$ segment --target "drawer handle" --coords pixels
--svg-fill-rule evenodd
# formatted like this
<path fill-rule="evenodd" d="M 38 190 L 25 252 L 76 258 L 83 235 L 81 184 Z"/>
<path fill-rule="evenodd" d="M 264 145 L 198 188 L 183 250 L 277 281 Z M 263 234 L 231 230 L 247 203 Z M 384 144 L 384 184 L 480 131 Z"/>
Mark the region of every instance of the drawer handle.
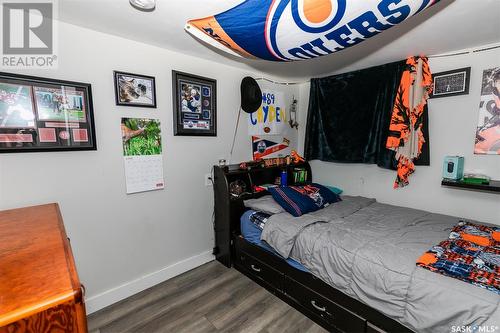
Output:
<path fill-rule="evenodd" d="M 311 301 L 312 306 L 319 311 L 324 312 L 326 312 L 326 308 L 324 307 L 318 307 L 320 306 L 316 305 L 316 302 L 314 301 L 315 300 Z"/>
<path fill-rule="evenodd" d="M 252 270 L 253 270 L 257 272 L 261 272 L 261 269 L 257 267 L 252 264 L 251 266 Z"/>

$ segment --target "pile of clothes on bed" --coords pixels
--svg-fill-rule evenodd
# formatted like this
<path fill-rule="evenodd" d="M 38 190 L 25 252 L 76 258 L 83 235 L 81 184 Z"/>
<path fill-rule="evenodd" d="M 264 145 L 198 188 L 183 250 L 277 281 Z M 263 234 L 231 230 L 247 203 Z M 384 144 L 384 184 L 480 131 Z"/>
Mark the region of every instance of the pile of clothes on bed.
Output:
<path fill-rule="evenodd" d="M 417 265 L 430 270 L 436 272 L 462 280 L 492 291 L 500 295 L 500 227 L 490 227 L 462 221 L 453 228 L 448 239 L 434 246 L 417 260 Z"/>

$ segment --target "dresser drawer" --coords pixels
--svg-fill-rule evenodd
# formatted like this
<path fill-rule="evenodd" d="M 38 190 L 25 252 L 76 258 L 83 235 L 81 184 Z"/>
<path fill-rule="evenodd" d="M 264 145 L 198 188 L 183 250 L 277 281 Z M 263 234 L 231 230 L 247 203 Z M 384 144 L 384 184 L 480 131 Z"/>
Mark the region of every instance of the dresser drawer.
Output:
<path fill-rule="evenodd" d="M 284 275 L 270 266 L 262 262 L 243 251 L 237 249 L 236 252 L 236 259 L 235 257 L 236 264 L 240 266 L 253 276 L 257 278 L 267 284 L 281 291 L 283 290 L 284 279 Z"/>
<path fill-rule="evenodd" d="M 285 280 L 285 293 L 292 298 L 298 303 L 330 324 L 343 331 L 348 332 L 365 332 L 366 325 L 366 321 L 362 318 L 333 302 L 329 300 L 290 278 L 286 277 Z"/>

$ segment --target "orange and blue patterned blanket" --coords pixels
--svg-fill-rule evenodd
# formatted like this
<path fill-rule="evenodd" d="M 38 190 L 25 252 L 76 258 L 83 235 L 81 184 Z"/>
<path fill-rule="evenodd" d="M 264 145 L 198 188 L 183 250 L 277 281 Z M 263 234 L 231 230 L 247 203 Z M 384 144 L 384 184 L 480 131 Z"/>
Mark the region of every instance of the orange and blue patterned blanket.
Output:
<path fill-rule="evenodd" d="M 500 227 L 489 227 L 462 221 L 453 228 L 448 239 L 434 246 L 417 260 L 417 265 L 435 272 L 462 280 L 500 294 Z"/>

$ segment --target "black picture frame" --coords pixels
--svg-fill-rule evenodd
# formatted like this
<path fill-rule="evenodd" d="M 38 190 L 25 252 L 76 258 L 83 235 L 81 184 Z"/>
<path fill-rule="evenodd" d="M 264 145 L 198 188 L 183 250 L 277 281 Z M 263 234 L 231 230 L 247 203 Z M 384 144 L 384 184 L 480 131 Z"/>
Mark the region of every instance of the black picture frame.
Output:
<path fill-rule="evenodd" d="M 117 106 L 128 106 L 132 107 L 153 108 L 157 108 L 156 91 L 155 77 L 151 76 L 144 75 L 125 72 L 119 71 L 114 71 L 113 74 L 114 79 L 115 95 L 115 101 Z M 149 103 L 135 102 L 129 101 L 125 101 L 123 97 L 122 90 L 123 86 L 120 82 L 120 77 L 127 77 L 142 80 L 150 81 L 151 90 L 150 92 L 151 96 L 149 99 L 152 101 Z M 127 93 L 131 99 L 134 97 Z M 146 88 L 146 94 L 148 89 Z"/>
<path fill-rule="evenodd" d="M 78 151 L 97 150 L 91 84 L 71 81 L 0 72 L 0 153 L 48 152 L 61 151 Z"/>
<path fill-rule="evenodd" d="M 456 96 L 461 95 L 465 95 L 469 94 L 470 78 L 471 67 L 467 67 L 443 72 L 435 73 L 432 75 L 433 81 L 433 91 L 429 98 L 438 98 Z"/>
<path fill-rule="evenodd" d="M 217 136 L 217 80 L 173 70 L 172 72 L 173 104 L 174 136 Z"/>

